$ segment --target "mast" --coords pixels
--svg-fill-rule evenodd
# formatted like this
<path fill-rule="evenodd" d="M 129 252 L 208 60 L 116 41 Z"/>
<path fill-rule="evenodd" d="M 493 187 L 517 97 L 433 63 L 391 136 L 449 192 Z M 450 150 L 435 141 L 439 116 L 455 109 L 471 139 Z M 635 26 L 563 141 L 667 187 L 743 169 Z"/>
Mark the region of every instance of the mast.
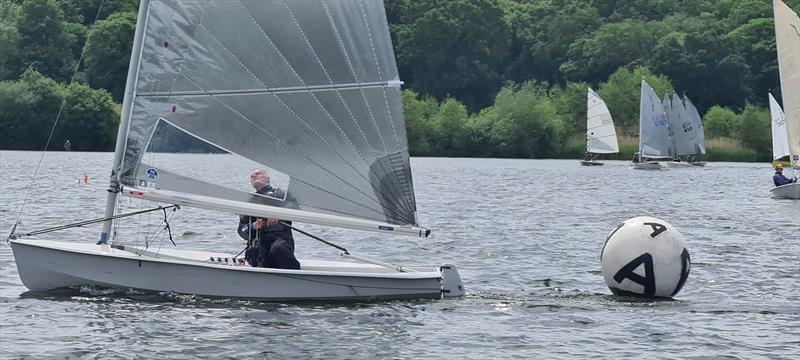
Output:
<path fill-rule="evenodd" d="M 140 4 L 129 66 L 127 79 L 116 143 L 115 148 L 115 152 L 112 164 L 112 168 L 104 218 L 110 218 L 114 215 L 115 205 L 117 195 L 120 190 L 120 176 L 121 166 L 123 161 L 129 124 L 132 111 L 132 105 L 136 89 L 136 83 L 141 56 L 143 39 L 145 31 L 147 19 L 147 14 L 150 0 L 141 0 Z M 108 220 L 103 223 L 103 228 L 101 234 L 99 244 L 105 244 L 108 242 L 109 235 L 111 228 L 112 220 Z"/>

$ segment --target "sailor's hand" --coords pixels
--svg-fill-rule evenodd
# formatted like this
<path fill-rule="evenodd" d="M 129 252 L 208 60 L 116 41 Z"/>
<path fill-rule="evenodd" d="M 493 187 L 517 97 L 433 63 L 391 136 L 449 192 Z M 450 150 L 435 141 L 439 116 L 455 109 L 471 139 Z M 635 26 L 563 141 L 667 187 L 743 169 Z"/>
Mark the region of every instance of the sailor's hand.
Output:
<path fill-rule="evenodd" d="M 267 221 L 267 225 L 272 226 L 272 225 L 276 225 L 278 223 L 278 219 L 272 218 L 268 218 Z"/>
<path fill-rule="evenodd" d="M 253 223 L 253 228 L 257 230 L 259 230 L 263 225 L 264 227 L 264 220 L 260 218 Z"/>

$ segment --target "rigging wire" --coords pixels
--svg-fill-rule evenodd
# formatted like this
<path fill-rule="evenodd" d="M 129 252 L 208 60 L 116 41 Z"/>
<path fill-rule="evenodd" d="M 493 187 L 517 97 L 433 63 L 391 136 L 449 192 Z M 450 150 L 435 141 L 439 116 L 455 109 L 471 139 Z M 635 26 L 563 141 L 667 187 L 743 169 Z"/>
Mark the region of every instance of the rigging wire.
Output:
<path fill-rule="evenodd" d="M 163 209 L 172 208 L 176 210 L 181 207 L 178 205 L 171 205 L 169 206 L 159 206 L 154 208 L 123 214 L 116 215 L 109 217 L 98 218 L 89 220 L 52 227 L 40 230 L 17 234 L 12 232 L 8 237 L 9 240 L 17 239 L 23 237 L 32 236 L 55 231 L 76 227 L 80 227 L 91 224 L 137 215 L 146 212 L 158 211 Z"/>
<path fill-rule="evenodd" d="M 63 112 L 67 99 L 66 95 L 62 100 L 57 114 L 55 118 L 47 140 L 34 172 L 30 185 L 27 190 L 25 198 L 21 206 L 15 222 L 13 233 L 20 220 L 25 207 L 30 197 L 31 191 L 35 185 L 39 170 L 44 158 L 48 147 L 51 141 L 59 120 Z M 68 86 L 73 84 L 79 70 L 86 51 L 87 45 L 93 33 L 90 31 L 83 46 L 79 59 L 75 66 L 75 69 L 70 79 Z M 105 0 L 101 0 L 94 19 L 92 23 L 92 29 L 95 26 L 100 15 Z"/>

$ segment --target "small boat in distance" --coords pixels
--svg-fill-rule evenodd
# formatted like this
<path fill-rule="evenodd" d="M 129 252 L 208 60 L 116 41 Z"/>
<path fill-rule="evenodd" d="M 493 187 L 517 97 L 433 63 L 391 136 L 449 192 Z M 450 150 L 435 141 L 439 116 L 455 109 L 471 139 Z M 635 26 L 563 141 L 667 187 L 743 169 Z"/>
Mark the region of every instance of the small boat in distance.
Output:
<path fill-rule="evenodd" d="M 597 160 L 600 154 L 604 154 L 619 153 L 619 148 L 616 133 L 612 117 L 605 103 L 599 95 L 590 88 L 588 88 L 587 95 L 587 119 L 586 142 L 587 149 L 585 159 L 580 162 L 583 166 L 597 166 L 604 164 Z"/>
<path fill-rule="evenodd" d="M 632 163 L 632 169 L 649 170 L 659 170 L 664 167 L 656 160 L 663 158 L 671 158 L 669 153 L 671 144 L 668 134 L 667 117 L 661 102 L 652 87 L 643 79 L 641 85 L 639 125 L 639 150 L 634 156 Z"/>
<path fill-rule="evenodd" d="M 706 165 L 706 161 L 697 161 L 697 155 L 705 155 L 706 153 L 704 142 L 704 132 L 701 115 L 688 96 L 684 95 L 684 99 L 685 109 L 689 123 L 693 127 L 696 134 L 693 143 L 693 150 L 687 157 L 687 162 L 693 165 L 702 167 Z"/>
<path fill-rule="evenodd" d="M 768 93 L 770 109 L 771 121 L 772 148 L 773 154 L 773 162 L 779 162 L 783 166 L 791 167 L 791 163 L 787 162 L 780 162 L 781 158 L 786 157 L 790 155 L 788 141 L 788 136 L 787 132 L 784 112 L 776 100 L 771 93 Z"/>
<path fill-rule="evenodd" d="M 673 91 L 671 105 L 667 112 L 668 116 L 669 132 L 672 146 L 671 151 L 673 155 L 673 159 L 666 164 L 671 168 L 689 168 L 705 166 L 705 162 L 695 160 L 698 154 L 705 154 L 704 137 L 701 118 L 696 108 L 686 96 L 682 99 Z"/>

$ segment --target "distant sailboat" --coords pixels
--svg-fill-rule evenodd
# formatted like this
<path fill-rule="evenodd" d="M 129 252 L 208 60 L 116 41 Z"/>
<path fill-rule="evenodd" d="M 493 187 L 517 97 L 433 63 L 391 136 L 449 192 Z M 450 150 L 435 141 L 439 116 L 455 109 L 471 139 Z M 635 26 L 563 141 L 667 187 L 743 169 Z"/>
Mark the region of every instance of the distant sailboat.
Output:
<path fill-rule="evenodd" d="M 639 152 L 634 156 L 633 163 L 633 169 L 654 170 L 662 169 L 662 165 L 653 159 L 665 158 L 669 157 L 671 143 L 668 135 L 667 116 L 661 102 L 655 92 L 644 79 L 642 80 L 641 87 L 639 125 Z"/>
<path fill-rule="evenodd" d="M 687 161 L 688 162 L 695 166 L 705 166 L 707 162 L 695 160 L 697 155 L 705 155 L 706 151 L 704 143 L 704 131 L 701 117 L 697 109 L 688 97 L 689 96 L 684 96 L 684 101 L 687 118 L 695 133 L 695 137 L 693 138 L 692 151 L 688 156 Z"/>
<path fill-rule="evenodd" d="M 590 88 L 588 88 L 587 95 L 587 129 L 586 133 L 587 149 L 586 157 L 580 164 L 590 166 L 604 165 L 602 162 L 597 161 L 599 154 L 619 153 L 619 149 L 618 142 L 614 125 L 611 115 L 604 101 Z"/>
<path fill-rule="evenodd" d="M 781 107 L 771 93 L 768 93 L 771 118 L 771 130 L 772 140 L 773 160 L 777 161 L 786 156 L 790 155 L 789 151 L 788 138 L 785 121 L 785 115 Z"/>
<path fill-rule="evenodd" d="M 773 0 L 777 52 L 782 96 L 785 114 L 785 125 L 787 136 L 788 151 L 793 170 L 800 169 L 800 19 L 796 13 L 780 0 Z M 776 187 L 771 190 L 774 197 L 781 198 L 800 199 L 800 183 L 796 182 Z"/>
<path fill-rule="evenodd" d="M 670 138 L 673 146 L 672 151 L 673 160 L 667 163 L 668 166 L 674 168 L 688 168 L 696 166 L 702 166 L 706 163 L 698 163 L 695 161 L 683 161 L 682 156 L 693 160 L 700 149 L 704 152 L 704 146 L 701 139 L 702 124 L 696 110 L 692 104 L 692 109 L 696 116 L 691 113 L 687 106 L 677 93 L 673 92 L 672 97 L 671 107 L 668 118 Z"/>

